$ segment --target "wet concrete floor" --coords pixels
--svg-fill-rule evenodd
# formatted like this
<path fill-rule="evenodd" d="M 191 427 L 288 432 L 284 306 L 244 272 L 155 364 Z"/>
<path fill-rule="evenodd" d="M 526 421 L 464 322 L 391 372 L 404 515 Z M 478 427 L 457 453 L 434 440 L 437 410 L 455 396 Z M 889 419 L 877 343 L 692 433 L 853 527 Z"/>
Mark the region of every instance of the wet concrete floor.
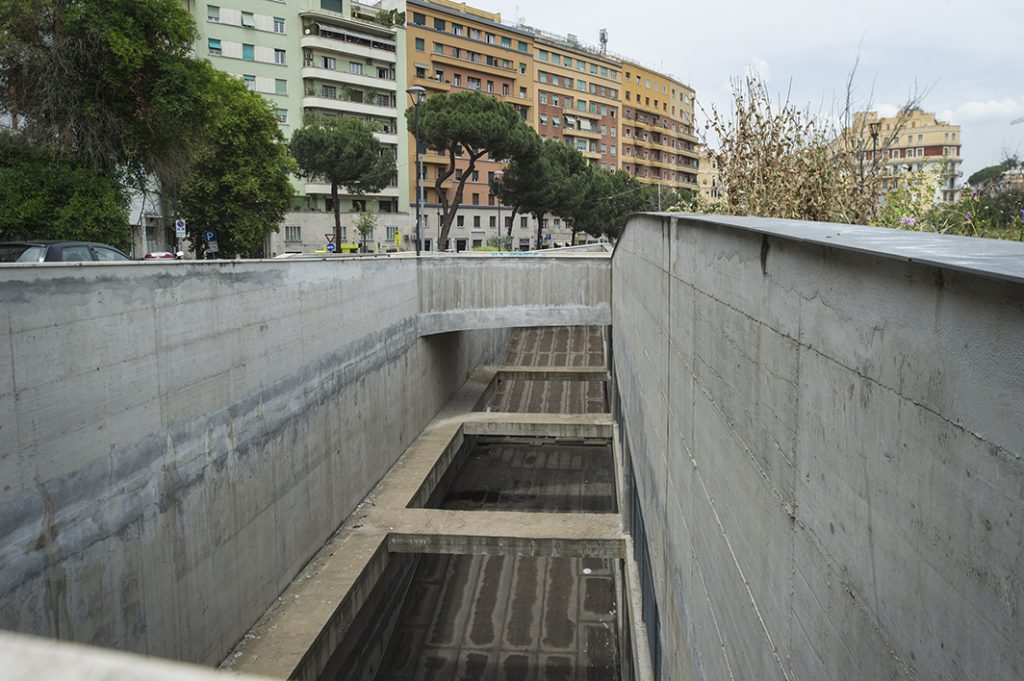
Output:
<path fill-rule="evenodd" d="M 440 506 L 449 510 L 502 510 L 548 512 L 611 513 L 616 511 L 612 452 L 609 445 L 565 444 L 558 443 L 528 444 L 515 440 L 506 441 L 478 442 L 469 453 Z"/>
<path fill-rule="evenodd" d="M 382 681 L 617 681 L 620 677 L 619 619 L 616 594 L 617 562 L 609 559 L 548 557 L 421 554 L 400 614 L 375 679 Z M 613 460 L 608 444 L 523 443 L 482 439 L 468 456 L 441 507 L 448 509 L 615 512 Z M 505 360 L 505 365 L 557 367 L 606 365 L 601 327 L 525 328 L 514 333 Z M 606 413 L 607 409 L 602 381 L 544 381 L 510 380 L 497 387 L 489 406 L 492 411 L 543 413 Z"/>
<path fill-rule="evenodd" d="M 504 361 L 505 366 L 558 367 L 606 366 L 604 339 L 601 327 L 540 327 L 518 330 L 513 333 Z M 572 413 L 581 414 L 604 413 L 608 411 L 604 383 L 600 381 L 508 380 L 499 383 L 486 407 L 493 411 L 525 413 Z"/>

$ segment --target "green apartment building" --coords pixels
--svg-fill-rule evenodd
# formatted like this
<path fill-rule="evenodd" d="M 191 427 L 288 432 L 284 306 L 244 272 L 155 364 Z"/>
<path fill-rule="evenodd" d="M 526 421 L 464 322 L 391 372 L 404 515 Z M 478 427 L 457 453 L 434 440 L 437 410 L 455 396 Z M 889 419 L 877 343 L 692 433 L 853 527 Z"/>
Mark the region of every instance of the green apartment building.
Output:
<path fill-rule="evenodd" d="M 405 27 L 377 21 L 378 12 L 404 3 L 384 0 L 373 5 L 343 0 L 185 0 L 198 25 L 197 56 L 205 56 L 215 67 L 239 78 L 271 102 L 286 137 L 303 124 L 306 114 L 353 115 L 376 124 L 380 141 L 394 149 L 399 166 L 394 183 L 377 194 L 361 196 L 341 193 L 343 241 L 355 242 L 358 236 L 353 227 L 359 212 L 370 210 L 378 212 L 377 228 L 366 244 L 372 249 L 401 244 L 403 249 L 411 248 L 408 183 L 397 179 L 407 177 L 408 136 L 405 131 Z M 325 234 L 333 232 L 333 211 L 329 185 L 305 182 L 295 177 L 296 198 L 279 231 L 270 235 L 265 252 L 269 257 L 287 252 L 309 252 L 326 247 Z"/>

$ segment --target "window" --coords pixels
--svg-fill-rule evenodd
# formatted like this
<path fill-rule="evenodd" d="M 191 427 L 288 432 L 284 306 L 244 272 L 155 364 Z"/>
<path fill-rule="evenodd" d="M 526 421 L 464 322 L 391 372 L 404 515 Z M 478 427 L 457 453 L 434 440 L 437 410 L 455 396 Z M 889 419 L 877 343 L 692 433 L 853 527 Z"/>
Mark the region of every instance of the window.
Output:
<path fill-rule="evenodd" d="M 244 27 L 251 28 L 255 27 L 254 17 L 252 12 L 242 11 L 241 25 Z"/>
<path fill-rule="evenodd" d="M 322 9 L 338 12 L 343 12 L 342 4 L 342 0 L 320 0 L 320 4 Z"/>
<path fill-rule="evenodd" d="M 443 54 L 444 52 L 444 48 L 443 44 L 438 43 L 434 43 L 434 52 L 438 54 Z M 457 54 L 454 56 L 458 56 Z"/>
<path fill-rule="evenodd" d="M 552 95 L 552 105 L 558 107 L 556 106 L 560 106 L 560 99 L 558 95 Z"/>
<path fill-rule="evenodd" d="M 474 170 L 472 174 L 472 181 L 475 182 L 479 182 L 480 177 L 479 170 Z"/>
<path fill-rule="evenodd" d="M 426 74 L 425 67 L 419 66 L 415 66 L 415 78 L 425 78 Z"/>
<path fill-rule="evenodd" d="M 281 79 L 275 79 L 275 94 L 282 95 L 287 95 L 287 80 Z"/>
<path fill-rule="evenodd" d="M 519 92 L 519 97 L 522 98 L 526 98 L 527 94 L 527 92 L 526 87 L 520 87 Z"/>
<path fill-rule="evenodd" d="M 520 224 L 521 228 L 527 228 L 528 226 L 527 217 L 521 217 L 521 219 Z"/>
<path fill-rule="evenodd" d="M 390 242 L 394 242 L 399 234 L 398 226 L 388 225 L 390 226 L 386 226 L 387 234 L 387 240 Z M 391 212 L 389 211 L 380 211 L 383 212 Z"/>
<path fill-rule="evenodd" d="M 333 57 L 327 57 L 325 56 L 321 58 L 322 60 L 322 66 L 324 69 L 335 70 L 336 68 L 336 59 Z"/>
<path fill-rule="evenodd" d="M 208 40 L 208 51 L 210 55 L 221 55 L 221 41 L 218 39 L 214 39 L 212 38 Z"/>
<path fill-rule="evenodd" d="M 598 66 L 597 64 L 591 63 L 590 68 L 590 73 L 596 75 L 598 72 Z"/>
<path fill-rule="evenodd" d="M 285 19 L 280 17 L 273 17 L 273 28 L 274 32 L 279 33 L 285 33 Z"/>
<path fill-rule="evenodd" d="M 323 85 L 321 87 L 321 93 L 322 97 L 331 99 L 335 99 L 337 95 L 337 89 L 335 86 Z"/>
<path fill-rule="evenodd" d="M 496 43 L 496 35 L 491 33 L 485 33 L 485 43 L 492 45 Z"/>
<path fill-rule="evenodd" d="M 462 228 L 465 226 L 465 219 L 463 215 L 458 215 L 457 218 L 457 227 Z"/>
<path fill-rule="evenodd" d="M 489 79 L 486 83 L 486 92 L 494 94 L 494 82 L 490 80 Z"/>
<path fill-rule="evenodd" d="M 462 83 L 461 74 L 456 73 L 453 77 L 453 85 L 456 87 L 462 87 Z"/>
<path fill-rule="evenodd" d="M 559 127 L 561 123 L 560 117 L 558 116 L 552 116 L 551 119 L 553 128 L 554 127 Z"/>
<path fill-rule="evenodd" d="M 440 82 L 444 80 L 444 73 L 443 69 L 435 69 L 434 75 L 435 81 L 436 79 L 439 83 Z"/>
<path fill-rule="evenodd" d="M 471 76 L 467 78 L 467 88 L 474 90 L 480 90 L 481 84 L 481 79 Z"/>
<path fill-rule="evenodd" d="M 548 119 L 547 114 L 542 113 L 539 115 L 540 125 L 542 126 L 546 126 L 548 121 Z"/>
<path fill-rule="evenodd" d="M 349 73 L 357 75 L 363 75 L 363 64 L 359 62 L 349 62 Z"/>
<path fill-rule="evenodd" d="M 255 91 L 256 83 L 254 75 L 247 75 L 243 75 L 243 80 L 247 89 L 251 91 Z"/>
<path fill-rule="evenodd" d="M 366 203 L 365 199 L 354 199 L 352 202 L 352 212 L 366 212 Z M 372 239 L 372 232 L 371 237 Z"/>
<path fill-rule="evenodd" d="M 509 48 L 511 48 L 511 38 L 502 36 L 504 37 L 501 37 L 501 43 L 502 47 Z"/>
<path fill-rule="evenodd" d="M 528 46 L 526 42 L 524 41 L 518 41 L 518 50 L 522 52 L 527 52 L 528 50 Z"/>
<path fill-rule="evenodd" d="M 473 227 L 476 228 L 480 228 L 481 226 L 481 217 L 478 215 L 473 217 Z"/>
<path fill-rule="evenodd" d="M 282 49 L 274 49 L 274 56 L 275 64 L 282 65 L 286 64 L 286 51 Z"/>
<path fill-rule="evenodd" d="M 250 44 L 243 44 L 242 48 L 243 60 L 250 61 L 254 61 L 254 45 Z"/>
<path fill-rule="evenodd" d="M 294 242 L 301 241 L 301 227 L 296 225 L 285 225 L 285 240 L 287 241 Z"/>
<path fill-rule="evenodd" d="M 422 38 L 415 38 L 415 49 L 418 51 L 425 51 L 425 40 Z"/>
<path fill-rule="evenodd" d="M 426 23 L 424 14 L 418 12 L 414 12 L 412 16 L 412 23 L 415 25 L 424 26 Z"/>
<path fill-rule="evenodd" d="M 539 103 L 542 104 L 547 104 L 548 102 L 548 94 L 543 92 L 539 94 Z"/>
<path fill-rule="evenodd" d="M 217 6 L 208 5 L 207 7 L 208 21 L 213 22 L 220 22 L 220 8 Z"/>
<path fill-rule="evenodd" d="M 460 36 L 464 35 L 464 29 L 462 25 L 453 23 L 452 26 L 452 31 L 453 35 Z M 435 26 L 437 21 L 435 20 Z M 443 26 L 443 21 L 442 24 Z"/>
<path fill-rule="evenodd" d="M 539 72 L 538 77 L 539 82 L 544 84 L 548 83 L 548 75 L 547 73 L 542 71 L 543 72 Z"/>
<path fill-rule="evenodd" d="M 471 198 L 471 205 L 479 205 L 480 201 L 479 200 L 480 194 L 478 193 L 472 193 Z"/>
<path fill-rule="evenodd" d="M 502 86 L 502 90 L 501 94 L 504 96 L 508 96 L 510 92 L 509 84 L 507 83 L 503 83 Z"/>
<path fill-rule="evenodd" d="M 446 20 L 439 18 L 434 18 L 433 23 L 434 29 L 440 31 L 446 31 Z"/>

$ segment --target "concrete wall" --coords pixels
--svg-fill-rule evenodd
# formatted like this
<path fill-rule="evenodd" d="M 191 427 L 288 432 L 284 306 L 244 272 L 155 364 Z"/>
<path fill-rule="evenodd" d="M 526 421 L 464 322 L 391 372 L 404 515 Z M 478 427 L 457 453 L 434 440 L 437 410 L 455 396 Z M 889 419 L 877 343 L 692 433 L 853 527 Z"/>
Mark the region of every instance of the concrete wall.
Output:
<path fill-rule="evenodd" d="M 613 350 L 625 430 L 648 531 L 664 658 L 663 679 L 686 679 L 968 679 L 1007 680 L 1024 678 L 1024 354 L 1024 245 L 834 225 L 662 216 L 639 216 L 630 223 L 613 259 Z"/>
<path fill-rule="evenodd" d="M 416 325 L 420 299 L 415 259 L 197 263 L 0 267 L 0 627 L 202 663 L 218 663 L 479 363 L 499 356 L 506 332 L 457 332 L 422 338 Z"/>
<path fill-rule="evenodd" d="M 611 259 L 605 254 L 580 254 L 564 257 L 510 256 L 492 255 L 424 258 L 421 262 L 420 279 L 420 328 L 422 333 L 500 327 L 586 325 L 608 325 L 611 320 Z"/>

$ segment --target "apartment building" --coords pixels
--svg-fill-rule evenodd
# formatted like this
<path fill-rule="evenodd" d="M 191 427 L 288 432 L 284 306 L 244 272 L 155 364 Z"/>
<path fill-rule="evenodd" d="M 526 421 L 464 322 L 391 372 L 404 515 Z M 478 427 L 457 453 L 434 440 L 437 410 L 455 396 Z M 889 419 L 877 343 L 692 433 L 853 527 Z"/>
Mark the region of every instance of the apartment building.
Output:
<path fill-rule="evenodd" d="M 409 85 L 425 87 L 428 96 L 441 92 L 450 93 L 468 89 L 483 92 L 511 104 L 530 123 L 536 119 L 533 74 L 533 40 L 528 33 L 501 23 L 501 15 L 446 0 L 425 1 L 409 0 L 406 4 L 406 24 Z M 490 190 L 490 181 L 503 169 L 501 163 L 486 156 L 478 161 L 465 185 L 462 206 L 452 227 L 448 246 L 459 251 L 485 245 L 489 239 L 507 231 L 512 209 L 500 205 Z M 435 182 L 447 169 L 448 158 L 426 151 L 423 155 L 425 204 L 424 225 L 424 247 L 434 251 L 441 221 L 440 199 Z M 513 229 L 513 245 L 529 247 L 536 224 L 530 216 L 518 216 Z M 411 188 L 411 212 L 415 212 L 415 150 L 410 136 L 408 175 Z M 457 173 L 442 185 L 442 191 L 454 192 L 457 181 L 468 169 L 466 160 L 457 163 Z"/>
<path fill-rule="evenodd" d="M 913 109 L 906 116 L 882 117 L 875 112 L 860 112 L 855 115 L 853 129 L 861 134 L 865 161 L 872 164 L 877 153 L 879 163 L 884 164 L 881 175 L 879 190 L 882 194 L 898 187 L 901 175 L 914 172 L 925 173 L 935 185 L 935 202 L 956 202 L 959 197 L 959 183 L 962 167 L 960 126 L 937 120 L 935 114 Z"/>
<path fill-rule="evenodd" d="M 587 48 L 573 36 L 562 37 L 533 29 L 536 47 L 535 74 L 538 102 L 535 126 L 542 137 L 559 140 L 577 149 L 597 167 L 611 170 L 619 168 L 620 107 L 619 102 L 622 73 L 621 62 L 597 49 Z"/>
<path fill-rule="evenodd" d="M 213 0 L 203 3 L 188 1 L 199 26 L 197 53 L 206 56 L 215 67 L 236 76 L 271 102 L 286 138 L 310 115 L 353 115 L 375 124 L 378 138 L 395 153 L 403 173 L 408 141 L 404 131 L 405 36 L 403 26 L 379 21 L 377 14 L 388 2 L 366 5 L 350 0 Z M 267 255 L 315 250 L 326 247 L 326 234 L 333 232 L 333 207 L 329 185 L 295 179 L 296 198 L 279 231 L 268 238 Z M 378 227 L 367 241 L 371 249 L 394 247 L 396 233 L 409 232 L 408 182 L 395 181 L 376 195 L 341 194 L 342 241 L 358 240 L 353 225 L 361 212 L 371 210 L 378 212 Z M 400 10 L 400 0 L 389 5 Z"/>
<path fill-rule="evenodd" d="M 698 141 L 694 133 L 694 90 L 681 82 L 632 62 L 624 62 L 624 72 L 621 168 L 645 183 L 675 189 L 697 190 L 698 152 Z"/>

